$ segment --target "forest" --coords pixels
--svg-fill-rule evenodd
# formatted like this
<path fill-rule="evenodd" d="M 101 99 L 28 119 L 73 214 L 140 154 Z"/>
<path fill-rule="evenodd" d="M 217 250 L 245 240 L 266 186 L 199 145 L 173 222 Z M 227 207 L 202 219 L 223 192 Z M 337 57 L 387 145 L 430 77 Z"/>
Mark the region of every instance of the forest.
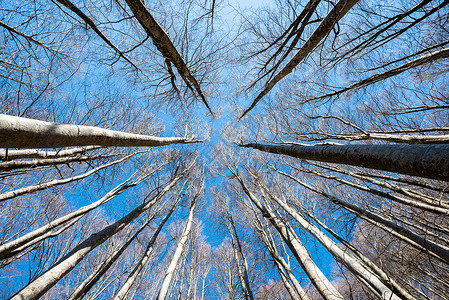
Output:
<path fill-rule="evenodd" d="M 14 0 L 0 3 L 0 299 L 148 299 L 343 300 L 449 299 L 449 0 L 154 0 Z"/>

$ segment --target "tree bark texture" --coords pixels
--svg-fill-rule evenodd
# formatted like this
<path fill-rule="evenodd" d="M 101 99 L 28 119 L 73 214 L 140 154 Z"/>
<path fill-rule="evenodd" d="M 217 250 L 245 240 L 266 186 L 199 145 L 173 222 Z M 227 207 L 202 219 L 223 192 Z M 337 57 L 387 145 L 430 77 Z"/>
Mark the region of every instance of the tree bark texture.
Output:
<path fill-rule="evenodd" d="M 349 165 L 362 167 L 427 178 L 445 181 L 449 181 L 449 145 L 432 144 L 428 145 L 314 145 L 316 146 L 282 144 L 276 145 L 254 143 L 240 144 L 240 146 L 254 148 L 263 151 L 277 154 L 281 154 L 302 159 Z"/>
<path fill-rule="evenodd" d="M 157 137 L 110 130 L 92 126 L 75 125 L 54 123 L 0 114 L 0 147 L 5 148 L 55 148 L 73 146 L 99 145 L 103 146 L 134 147 L 142 146 L 151 147 L 156 147 L 178 143 L 190 143 L 195 142 L 191 139 L 180 137 Z"/>
<path fill-rule="evenodd" d="M 329 34 L 336 24 L 359 0 L 340 0 L 322 21 L 318 27 L 290 61 L 274 76 L 272 80 L 268 82 L 263 90 L 258 95 L 252 103 L 249 108 L 244 111 L 240 118 L 246 115 L 265 95 L 269 93 L 272 88 L 282 79 L 293 71 L 296 66 L 308 55 L 312 52 L 319 43 Z"/>
<path fill-rule="evenodd" d="M 198 82 L 192 74 L 190 70 L 176 48 L 168 35 L 160 25 L 154 18 L 141 0 L 125 0 L 134 15 L 142 26 L 145 31 L 152 39 L 154 44 L 164 57 L 174 64 L 182 78 L 189 87 L 193 86 L 196 92 L 200 97 L 202 101 L 211 113 L 213 113 L 207 102 Z"/>

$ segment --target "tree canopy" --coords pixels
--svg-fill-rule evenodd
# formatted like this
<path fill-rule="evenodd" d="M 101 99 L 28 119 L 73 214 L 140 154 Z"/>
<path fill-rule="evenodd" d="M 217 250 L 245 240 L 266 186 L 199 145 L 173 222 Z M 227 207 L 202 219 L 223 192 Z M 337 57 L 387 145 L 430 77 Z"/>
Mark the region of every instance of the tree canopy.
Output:
<path fill-rule="evenodd" d="M 449 299 L 449 0 L 380 1 L 366 0 L 272 0 L 268 1 L 198 0 L 147 1 L 137 0 L 93 1 L 89 0 L 11 1 L 0 4 L 0 269 L 0 299 L 431 299 Z"/>

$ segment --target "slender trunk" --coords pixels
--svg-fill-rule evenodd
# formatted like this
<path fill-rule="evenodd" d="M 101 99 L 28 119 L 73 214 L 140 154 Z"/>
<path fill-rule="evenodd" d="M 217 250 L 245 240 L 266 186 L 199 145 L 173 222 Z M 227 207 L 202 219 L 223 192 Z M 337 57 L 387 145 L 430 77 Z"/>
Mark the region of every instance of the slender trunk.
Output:
<path fill-rule="evenodd" d="M 310 300 L 306 293 L 301 286 L 299 282 L 296 278 L 291 269 L 290 266 L 278 252 L 275 245 L 273 240 L 269 237 L 257 215 L 255 215 L 254 218 L 258 224 L 255 224 L 259 236 L 262 241 L 266 246 L 276 264 L 277 267 L 280 273 L 285 273 L 284 275 L 291 281 L 295 289 L 294 294 L 298 298 L 302 300 Z M 268 232 L 269 230 L 268 226 L 267 228 Z M 271 237 L 271 231 L 270 234 Z"/>
<path fill-rule="evenodd" d="M 292 72 L 297 65 L 302 62 L 305 57 L 310 54 L 323 39 L 329 34 L 336 24 L 359 0 L 340 0 L 327 15 L 305 43 L 288 63 L 267 83 L 265 87 L 258 95 L 252 103 L 249 108 L 245 110 L 240 119 L 253 109 L 254 107 L 279 81 Z"/>
<path fill-rule="evenodd" d="M 246 300 L 251 299 L 253 299 L 252 294 L 248 288 L 249 286 L 244 273 L 247 270 L 242 270 L 242 268 L 240 264 L 240 260 L 237 248 L 235 239 L 232 233 L 230 232 L 232 244 L 233 252 L 234 257 L 237 269 L 238 275 L 243 293 Z"/>
<path fill-rule="evenodd" d="M 240 144 L 240 146 L 254 148 L 261 151 L 290 156 L 306 160 L 311 160 L 342 164 L 363 167 L 416 176 L 445 181 L 449 181 L 449 145 L 440 144 L 418 145 L 317 145 L 313 146 L 280 144 L 282 145 L 267 145 L 256 143 Z"/>
<path fill-rule="evenodd" d="M 139 184 L 152 174 L 162 168 L 165 164 L 162 165 L 148 174 L 140 176 L 136 179 L 132 180 L 136 174 L 131 175 L 127 180 L 120 184 L 100 199 L 95 202 L 80 208 L 75 211 L 50 222 L 47 224 L 12 241 L 0 246 L 0 259 L 12 251 L 14 251 L 20 247 L 40 237 L 53 229 L 74 219 L 82 216 L 112 199 L 126 190 Z"/>
<path fill-rule="evenodd" d="M 67 157 L 55 158 L 42 159 L 22 160 L 18 161 L 14 160 L 15 161 L 8 161 L 0 163 L 0 172 L 9 171 L 19 169 L 29 168 L 33 168 L 45 166 L 51 166 L 55 165 L 66 164 L 74 162 L 81 162 L 100 159 L 115 156 L 114 154 L 109 154 L 107 155 L 80 156 Z"/>
<path fill-rule="evenodd" d="M 192 89 L 192 85 L 204 104 L 212 114 L 213 114 L 197 81 L 189 69 L 168 35 L 160 25 L 154 18 L 146 7 L 142 0 L 125 0 L 134 15 L 142 26 L 146 33 L 152 38 L 153 42 L 157 48 L 166 59 L 176 67 L 179 73 L 188 87 Z"/>
<path fill-rule="evenodd" d="M 231 240 L 233 248 L 234 255 L 236 262 L 238 272 L 241 283 L 242 289 L 244 293 L 246 299 L 254 299 L 253 293 L 249 283 L 248 268 L 247 262 L 243 252 L 237 232 L 231 215 L 227 209 L 224 213 L 224 219 L 226 223 L 227 228 L 231 237 Z M 243 267 L 243 271 L 240 264 L 240 256 L 244 262 Z"/>
<path fill-rule="evenodd" d="M 25 244 L 19 247 L 15 248 L 14 249 L 14 250 L 9 252 L 4 255 L 2 255 L 0 259 L 3 260 L 10 258 L 14 256 L 19 255 L 18 257 L 14 257 L 13 261 L 22 256 L 22 253 L 28 253 L 29 249 L 33 249 L 36 247 L 32 247 L 35 245 L 41 242 L 46 239 L 54 237 L 65 231 L 65 230 L 69 228 L 79 221 L 82 217 L 83 216 L 80 216 L 76 218 L 65 224 L 56 230 L 54 231 L 50 231 L 45 233 Z"/>
<path fill-rule="evenodd" d="M 110 130 L 97 127 L 89 126 L 65 124 L 54 123 L 0 114 L 0 147 L 5 148 L 55 148 L 73 146 L 77 146 L 98 145 L 111 147 L 115 146 L 122 147 L 136 147 L 140 146 L 151 147 L 157 147 L 172 144 L 197 142 L 192 139 L 181 137 L 157 137 Z"/>
<path fill-rule="evenodd" d="M 98 146 L 86 146 L 88 147 L 74 148 L 57 151 L 45 151 L 37 149 L 12 150 L 6 149 L 0 149 L 0 159 L 4 160 L 8 160 L 30 158 L 56 158 L 74 155 L 77 154 L 84 154 L 89 151 L 102 148 Z"/>
<path fill-rule="evenodd" d="M 418 249 L 419 250 L 430 254 L 445 263 L 449 263 L 449 248 L 438 244 L 422 237 L 406 228 L 369 211 L 335 197 L 313 187 L 288 174 L 284 173 L 284 175 L 292 179 L 304 187 L 330 200 L 330 201 L 359 216 L 371 223 L 383 229 Z"/>
<path fill-rule="evenodd" d="M 88 25 L 89 25 L 94 32 L 109 46 L 121 57 L 127 61 L 129 63 L 136 69 L 138 69 L 137 66 L 126 57 L 123 52 L 122 52 L 103 34 L 98 28 L 95 24 L 92 19 L 91 19 L 86 15 L 77 7 L 71 2 L 67 0 L 55 0 L 57 1 L 69 9 L 77 15 Z"/>
<path fill-rule="evenodd" d="M 174 254 L 172 259 L 168 267 L 157 298 L 159 300 L 164 300 L 166 296 L 173 277 L 173 275 L 184 248 L 184 246 L 187 241 L 192 225 L 193 221 L 193 217 L 197 196 L 195 196 L 192 201 L 190 208 L 189 214 L 186 222 L 180 239 L 178 243 Z"/>
<path fill-rule="evenodd" d="M 133 235 L 122 245 L 116 250 L 112 253 L 96 268 L 92 274 L 87 277 L 75 290 L 68 299 L 70 300 L 81 299 L 84 297 L 97 282 L 109 269 L 134 240 L 145 228 L 154 218 L 154 215 L 147 219 Z"/>
<path fill-rule="evenodd" d="M 150 258 L 152 252 L 154 247 L 154 244 L 165 223 L 170 217 L 178 204 L 181 198 L 180 196 L 167 214 L 163 219 L 159 225 L 149 241 L 145 250 L 144 254 L 138 263 L 130 273 L 127 279 L 118 292 L 114 298 L 114 300 L 118 300 L 125 299 L 135 281 L 142 270 Z"/>
<path fill-rule="evenodd" d="M 430 62 L 437 60 L 437 59 L 449 57 L 449 47 L 441 50 L 437 51 L 424 55 L 402 65 L 392 69 L 379 74 L 374 75 L 370 77 L 359 81 L 339 90 L 321 96 L 310 98 L 303 101 L 306 102 L 314 101 L 334 96 L 336 96 L 348 91 L 361 88 L 378 82 L 397 75 L 402 73 L 408 70 Z M 448 137 L 443 135 L 445 141 L 441 141 L 447 143 Z M 372 134 L 373 138 L 375 138 L 375 134 Z"/>
<path fill-rule="evenodd" d="M 92 235 L 81 243 L 43 274 L 35 280 L 30 283 L 11 298 L 13 300 L 36 299 L 43 295 L 68 273 L 89 253 L 98 246 L 120 231 L 141 214 L 150 208 L 163 197 L 163 195 L 175 185 L 177 181 L 183 177 L 183 175 L 179 175 L 174 179 L 165 187 L 151 200 L 141 205 L 116 222 L 106 227 L 100 231 Z"/>
<path fill-rule="evenodd" d="M 391 183 L 377 180 L 369 176 L 360 174 L 345 170 L 341 168 L 337 168 L 330 166 L 324 166 L 320 164 L 310 163 L 313 165 L 318 166 L 325 169 L 333 171 L 363 180 L 363 181 L 372 183 L 378 186 L 389 189 L 393 191 L 408 197 L 419 201 L 427 205 L 434 207 L 449 209 L 449 199 L 443 200 L 443 196 L 440 196 L 440 199 L 435 198 L 435 197 L 420 193 L 415 189 L 407 189 Z M 387 198 L 389 197 L 383 194 L 379 196 Z M 447 214 L 447 211 L 439 211 L 441 212 Z M 401 201 L 404 201 L 403 198 L 400 198 Z"/>
<path fill-rule="evenodd" d="M 398 300 L 402 299 L 392 291 L 392 289 L 383 282 L 382 278 L 380 278 L 368 268 L 364 264 L 364 263 L 347 252 L 326 235 L 316 226 L 307 220 L 295 210 L 292 208 L 285 202 L 273 194 L 258 180 L 259 187 L 267 192 L 273 200 L 285 210 L 289 214 L 308 232 L 324 246 L 335 259 L 343 264 L 353 273 L 358 277 L 362 278 L 376 293 L 380 298 L 385 300 L 390 299 L 394 299 Z M 406 295 L 408 299 L 413 299 L 410 295 Z"/>
<path fill-rule="evenodd" d="M 336 176 L 331 176 L 323 174 L 313 171 L 306 171 L 304 172 L 314 174 L 323 178 L 334 180 L 336 181 L 355 188 L 392 201 L 413 207 L 437 214 L 449 215 L 449 205 L 442 203 L 438 203 L 435 198 L 435 203 L 429 203 L 428 199 L 423 199 L 426 201 L 417 201 L 411 200 L 404 198 L 399 197 L 386 192 L 362 185 L 351 182 L 340 178 Z M 367 177 L 366 180 L 370 180 Z"/>
<path fill-rule="evenodd" d="M 136 152 L 132 154 L 124 157 L 124 158 L 102 165 L 87 172 L 83 174 L 64 179 L 58 180 L 56 179 L 42 183 L 29 186 L 21 188 L 11 191 L 0 194 L 0 202 L 17 197 L 23 195 L 46 189 L 51 187 L 77 181 L 87 177 L 99 171 L 100 170 L 116 164 L 120 163 L 129 158 L 137 154 Z"/>
<path fill-rule="evenodd" d="M 405 288 L 400 285 L 390 276 L 386 273 L 367 257 L 361 252 L 345 240 L 331 229 L 325 224 L 319 220 L 312 214 L 305 211 L 306 214 L 315 221 L 348 249 L 353 252 L 356 257 L 360 259 L 363 263 L 379 276 L 381 277 L 383 281 L 392 286 L 397 292 L 401 296 L 405 299 L 410 299 L 410 300 L 414 299 Z"/>
<path fill-rule="evenodd" d="M 431 0 L 423 0 L 412 8 L 407 11 L 401 13 L 397 15 L 393 16 L 371 28 L 370 29 L 359 34 L 354 38 L 349 40 L 343 44 L 340 48 L 344 47 L 358 39 L 371 33 L 371 36 L 346 52 L 340 56 L 340 58 L 346 56 L 352 52 L 357 53 L 369 46 L 373 42 L 381 35 L 387 31 L 396 24 L 405 18 L 410 16 L 417 11 L 421 9 L 426 5 L 433 1 Z M 382 28 L 379 30 L 377 29 Z"/>
<path fill-rule="evenodd" d="M 299 300 L 304 299 L 299 296 L 293 288 L 293 287 L 290 283 L 287 278 L 287 274 L 286 274 L 278 260 L 274 259 L 274 262 L 277 268 L 284 286 L 289 294 L 292 300 Z"/>
<path fill-rule="evenodd" d="M 337 290 L 329 281 L 315 263 L 307 250 L 301 242 L 296 238 L 294 233 L 290 231 L 284 223 L 280 220 L 257 199 L 248 189 L 241 178 L 236 174 L 234 174 L 239 182 L 244 192 L 262 213 L 265 218 L 269 220 L 272 225 L 276 228 L 281 235 L 283 239 L 290 249 L 299 263 L 310 279 L 312 283 L 317 289 L 324 299 L 336 299 L 340 300 L 345 299 Z"/>

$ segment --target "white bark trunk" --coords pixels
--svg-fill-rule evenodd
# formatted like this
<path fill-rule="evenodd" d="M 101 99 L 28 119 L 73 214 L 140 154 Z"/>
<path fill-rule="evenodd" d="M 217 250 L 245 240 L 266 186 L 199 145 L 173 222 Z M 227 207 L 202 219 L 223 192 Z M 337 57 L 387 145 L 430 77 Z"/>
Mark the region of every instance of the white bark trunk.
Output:
<path fill-rule="evenodd" d="M 189 214 L 181 236 L 172 259 L 168 267 L 157 298 L 159 300 L 165 300 L 170 285 L 179 260 L 183 251 L 185 243 L 186 243 L 192 226 L 193 220 L 193 216 L 196 202 L 197 198 L 194 197 L 191 204 Z"/>
<path fill-rule="evenodd" d="M 420 209 L 434 213 L 439 214 L 449 215 L 449 205 L 443 202 L 436 199 L 432 202 L 427 198 L 419 197 L 419 195 L 414 194 L 406 195 L 410 197 L 416 199 L 420 201 L 411 200 L 406 198 L 399 197 L 389 193 L 366 186 L 354 183 L 340 178 L 336 176 L 331 176 L 323 174 L 313 171 L 307 171 L 307 173 L 314 174 L 323 178 L 335 180 L 336 181 L 355 188 L 378 196 L 387 199 L 403 204 Z M 388 183 L 381 182 L 373 179 L 355 174 L 351 172 L 341 172 L 342 173 L 352 173 L 354 177 L 377 184 L 378 183 L 382 186 L 395 190 L 394 186 Z M 335 170 L 336 172 L 340 172 L 337 168 L 326 167 L 323 168 Z M 398 189 L 405 190 L 403 189 L 398 187 Z M 279 171 L 280 174 L 284 173 Z"/>
<path fill-rule="evenodd" d="M 277 251 L 273 241 L 270 238 L 264 228 L 264 227 L 257 216 L 254 217 L 259 223 L 254 225 L 257 226 L 257 231 L 261 239 L 266 246 L 277 266 L 280 273 L 285 271 L 285 274 L 292 283 L 295 289 L 295 293 L 294 294 L 302 300 L 309 300 L 309 298 L 297 279 L 296 278 L 291 269 L 289 264 L 284 259 Z M 269 232 L 271 237 L 271 233 L 267 226 Z"/>
<path fill-rule="evenodd" d="M 253 293 L 249 281 L 248 270 L 248 266 L 245 255 L 244 255 L 243 251 L 232 216 L 229 211 L 225 208 L 222 213 L 227 228 L 230 235 L 233 248 L 234 257 L 236 262 L 237 268 L 242 289 L 246 299 L 254 299 Z M 240 256 L 243 262 L 243 271 L 240 263 Z"/>
<path fill-rule="evenodd" d="M 88 205 L 80 208 L 75 211 L 50 222 L 43 226 L 12 241 L 0 246 L 0 258 L 12 251 L 13 251 L 22 246 L 45 234 L 53 229 L 74 219 L 84 215 L 89 212 L 105 203 L 106 203 L 124 191 L 131 187 L 135 186 L 140 183 L 144 180 L 149 176 L 160 169 L 163 165 L 148 174 L 141 176 L 134 180 L 133 181 L 134 174 L 124 182 L 119 185 L 109 192 L 104 196 L 100 199 L 95 202 Z"/>
<path fill-rule="evenodd" d="M 74 162 L 82 162 L 91 160 L 95 160 L 104 158 L 108 158 L 115 155 L 112 154 L 108 155 L 104 155 L 82 156 L 64 157 L 58 158 L 36 159 L 28 160 L 18 160 L 2 162 L 0 164 L 0 172 L 10 171 L 12 170 L 30 168 L 35 168 L 45 166 L 50 166 L 64 164 L 68 164 Z"/>
<path fill-rule="evenodd" d="M 86 279 L 77 287 L 68 299 L 69 300 L 82 299 L 97 282 L 109 269 L 113 264 L 121 255 L 133 241 L 143 230 L 154 218 L 154 215 L 147 219 L 133 235 L 122 245 L 116 250 L 107 257 Z"/>
<path fill-rule="evenodd" d="M 25 187 L 21 188 L 11 191 L 0 194 L 0 202 L 17 197 L 23 195 L 46 189 L 52 187 L 72 182 L 80 180 L 89 176 L 99 171 L 100 170 L 116 164 L 120 163 L 129 158 L 137 154 L 138 153 L 133 153 L 133 154 L 126 156 L 123 158 L 98 167 L 91 170 L 83 174 L 60 180 L 56 179 L 46 182 Z"/>
<path fill-rule="evenodd" d="M 38 278 L 30 283 L 11 298 L 13 300 L 37 299 L 45 293 L 76 266 L 87 254 L 118 232 L 144 212 L 150 208 L 163 197 L 163 195 L 175 185 L 177 181 L 183 177 L 183 175 L 179 175 L 174 179 L 150 201 L 141 205 L 113 224 L 106 227 L 100 231 L 92 235 L 76 247 L 69 253 Z"/>
<path fill-rule="evenodd" d="M 14 150 L 4 149 L 0 149 L 0 158 L 3 160 L 8 160 L 30 158 L 56 158 L 74 155 L 77 154 L 83 154 L 88 151 L 101 148 L 102 147 L 96 146 L 86 146 L 88 147 L 74 148 L 57 151 L 45 151 L 37 149 Z"/>
<path fill-rule="evenodd" d="M 165 223 L 170 217 L 174 211 L 179 202 L 180 198 L 175 203 L 167 214 L 163 219 L 149 241 L 145 250 L 144 254 L 138 263 L 130 273 L 127 279 L 118 292 L 114 298 L 114 300 L 120 300 L 125 299 L 135 281 L 142 270 L 150 258 L 152 252 L 154 247 L 154 244 Z"/>
<path fill-rule="evenodd" d="M 309 222 L 282 200 L 277 197 L 269 191 L 266 187 L 259 183 L 260 188 L 268 192 L 272 199 L 284 209 L 289 214 L 308 232 L 320 242 L 333 256 L 336 260 L 342 263 L 352 272 L 358 277 L 361 277 L 369 285 L 374 289 L 379 297 L 384 300 L 390 299 L 395 300 L 400 300 L 401 298 L 394 294 L 392 290 L 382 282 L 382 280 L 374 273 L 369 270 L 361 261 L 354 257 L 348 252 L 339 247 L 335 242 L 326 235 L 317 227 L 313 224 Z"/>
<path fill-rule="evenodd" d="M 325 224 L 319 220 L 313 215 L 309 213 L 306 214 L 314 220 L 322 227 L 341 243 L 348 249 L 354 253 L 356 257 L 363 261 L 370 269 L 381 277 L 383 281 L 391 285 L 402 298 L 408 300 L 414 300 L 415 298 L 411 296 L 409 292 L 397 283 L 392 277 L 387 274 L 366 256 L 353 246 L 337 234 Z"/>
<path fill-rule="evenodd" d="M 420 250 L 426 252 L 445 263 L 449 263 L 449 248 L 436 243 L 428 239 L 424 238 L 408 229 L 376 214 L 333 196 L 315 188 L 286 173 L 287 176 L 306 188 L 328 199 L 332 202 L 344 208 L 350 212 L 355 214 L 387 231 Z"/>
<path fill-rule="evenodd" d="M 345 299 L 329 281 L 315 263 L 304 245 L 296 238 L 294 233 L 289 230 L 281 220 L 280 220 L 259 201 L 255 195 L 251 193 L 245 185 L 242 179 L 236 174 L 234 174 L 239 182 L 244 192 L 262 213 L 264 217 L 268 219 L 281 235 L 285 242 L 288 246 L 313 284 L 325 300 L 341 300 Z"/>
<path fill-rule="evenodd" d="M 135 147 L 141 146 L 152 147 L 156 147 L 178 143 L 188 143 L 197 142 L 192 139 L 181 137 L 157 137 L 110 130 L 97 127 L 89 126 L 65 124 L 53 123 L 30 119 L 0 114 L 0 147 L 5 148 L 55 148 L 73 146 L 78 146 L 97 145 L 104 146 Z"/>

